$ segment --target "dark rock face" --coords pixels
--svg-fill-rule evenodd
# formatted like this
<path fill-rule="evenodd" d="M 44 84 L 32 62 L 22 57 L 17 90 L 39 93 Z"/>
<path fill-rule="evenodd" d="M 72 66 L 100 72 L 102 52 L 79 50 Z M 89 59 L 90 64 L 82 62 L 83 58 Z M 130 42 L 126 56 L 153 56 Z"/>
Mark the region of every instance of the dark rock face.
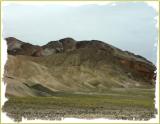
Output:
<path fill-rule="evenodd" d="M 99 61 L 101 60 L 97 58 L 105 59 L 103 60 L 108 63 L 108 62 L 116 64 L 122 68 L 128 73 L 132 73 L 129 75 L 133 75 L 133 76 L 138 78 L 138 77 L 142 78 L 142 77 L 146 80 L 154 80 L 155 76 L 154 72 L 157 68 L 150 62 L 143 57 L 134 54 L 127 51 L 123 51 L 115 47 L 103 42 L 95 40 L 89 41 L 75 41 L 74 39 L 70 38 L 65 38 L 58 41 L 52 41 L 47 44 L 43 46 L 38 46 L 23 42 L 15 38 L 11 37 L 8 38 L 6 38 L 7 43 L 8 47 L 8 54 L 13 55 L 22 55 L 33 56 L 38 57 L 67 52 L 72 52 L 70 51 L 77 53 L 77 50 L 78 52 L 83 54 L 87 58 L 92 60 L 91 65 L 95 61 Z M 89 54 L 88 56 L 86 55 Z"/>
<path fill-rule="evenodd" d="M 76 41 L 74 39 L 70 38 L 65 38 L 58 41 L 62 43 L 64 52 L 69 51 L 71 51 L 75 49 L 76 47 Z"/>
<path fill-rule="evenodd" d="M 27 43 L 21 41 L 13 37 L 9 37 L 7 38 L 6 39 L 8 47 L 7 51 L 9 53 L 7 54 L 16 55 L 21 55 L 36 56 L 41 56 L 41 54 L 39 53 L 37 53 L 43 49 L 39 46 L 34 45 Z"/>
<path fill-rule="evenodd" d="M 33 44 L 23 42 L 13 37 L 10 37 L 6 38 L 6 39 L 8 47 L 8 54 L 15 55 L 26 55 L 33 56 L 37 57 L 50 55 L 54 53 L 58 53 L 70 51 L 74 50 L 76 47 L 76 41 L 74 39 L 70 38 L 65 38 L 58 41 L 51 41 L 47 44 L 43 46 L 31 45 Z"/>
<path fill-rule="evenodd" d="M 43 46 L 42 45 L 43 49 L 55 49 L 55 52 L 63 52 L 63 46 L 61 42 L 57 41 L 50 41 L 49 43 Z"/>

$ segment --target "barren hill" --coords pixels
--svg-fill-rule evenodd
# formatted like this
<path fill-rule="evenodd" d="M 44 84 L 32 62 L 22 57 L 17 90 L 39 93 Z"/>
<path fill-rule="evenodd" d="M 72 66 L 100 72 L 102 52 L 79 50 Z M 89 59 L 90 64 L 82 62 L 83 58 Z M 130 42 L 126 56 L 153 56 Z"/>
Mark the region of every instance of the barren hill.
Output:
<path fill-rule="evenodd" d="M 4 80 L 7 84 L 6 95 L 11 96 L 51 96 L 59 92 L 89 93 L 103 93 L 108 90 L 115 88 L 153 88 L 155 81 L 155 76 L 154 72 L 156 68 L 153 64 L 142 56 L 136 55 L 130 52 L 121 50 L 113 46 L 98 40 L 84 41 L 76 41 L 71 38 L 66 38 L 56 41 L 51 41 L 43 46 L 38 46 L 27 43 L 19 40 L 13 37 L 6 38 L 8 49 L 8 60 L 5 66 Z"/>

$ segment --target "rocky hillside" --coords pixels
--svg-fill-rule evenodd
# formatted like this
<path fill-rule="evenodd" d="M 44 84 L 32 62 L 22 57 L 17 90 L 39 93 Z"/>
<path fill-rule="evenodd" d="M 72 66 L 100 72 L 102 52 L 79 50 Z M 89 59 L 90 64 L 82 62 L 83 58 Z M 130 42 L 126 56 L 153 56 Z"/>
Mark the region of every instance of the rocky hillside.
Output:
<path fill-rule="evenodd" d="M 39 46 L 30 44 L 19 40 L 13 37 L 6 38 L 8 49 L 8 60 L 5 67 L 4 81 L 7 83 L 7 88 L 6 95 L 21 96 L 50 96 L 58 92 L 77 92 L 81 93 L 96 92 L 100 93 L 115 88 L 126 88 L 130 87 L 139 88 L 153 88 L 155 81 L 155 76 L 154 72 L 156 69 L 154 65 L 143 57 L 132 53 L 127 51 L 123 51 L 113 46 L 98 40 L 84 41 L 76 41 L 71 38 L 66 38 L 56 41 L 51 41 L 43 46 Z"/>

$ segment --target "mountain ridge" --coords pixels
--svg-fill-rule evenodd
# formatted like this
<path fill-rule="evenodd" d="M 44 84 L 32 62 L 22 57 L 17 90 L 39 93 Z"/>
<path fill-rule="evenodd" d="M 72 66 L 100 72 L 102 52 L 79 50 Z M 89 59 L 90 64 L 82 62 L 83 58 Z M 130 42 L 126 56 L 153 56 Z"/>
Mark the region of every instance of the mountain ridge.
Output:
<path fill-rule="evenodd" d="M 25 42 L 22 41 L 14 37 L 8 37 L 4 39 L 7 41 L 8 45 L 8 47 L 9 45 L 10 47 L 9 42 L 18 41 L 22 43 L 22 44 L 31 45 L 35 47 L 42 47 L 44 49 L 49 47 L 54 48 L 56 48 L 56 44 L 60 49 L 63 49 L 62 42 L 65 41 L 70 41 L 77 42 L 73 45 L 77 45 L 77 49 L 79 47 L 78 44 L 80 44 L 83 48 L 83 42 L 85 42 L 85 44 L 89 44 L 89 42 L 100 42 L 109 46 L 113 48 L 115 48 L 120 51 L 126 52 L 126 53 L 142 59 L 148 62 L 153 64 L 152 62 L 148 60 L 144 57 L 140 55 L 137 55 L 131 52 L 124 50 L 122 50 L 118 48 L 114 47 L 114 46 L 102 41 L 96 40 L 89 40 L 77 41 L 72 38 L 68 37 L 55 41 L 49 41 L 47 44 L 43 45 L 32 45 L 31 43 Z M 14 46 L 13 44 L 12 46 Z"/>
<path fill-rule="evenodd" d="M 121 50 L 113 46 L 98 40 L 84 41 L 76 41 L 71 38 L 67 38 L 61 39 L 57 41 L 51 41 L 45 45 L 42 46 L 34 45 L 22 41 L 12 37 L 6 38 L 8 49 L 7 51 L 9 56 L 5 67 L 5 71 L 4 80 L 8 83 L 7 92 L 9 94 L 14 94 L 16 96 L 23 94 L 22 96 L 32 95 L 36 97 L 37 93 L 45 96 L 50 95 L 41 91 L 41 90 L 47 88 L 47 91 L 60 92 L 101 92 L 109 89 L 123 87 L 123 88 L 132 87 L 154 87 L 155 81 L 155 73 L 156 67 L 149 61 L 142 56 L 136 55 L 130 52 Z M 18 87 L 27 93 L 25 94 L 21 91 L 16 91 L 17 87 Z M 32 89 L 36 87 L 37 89 Z"/>

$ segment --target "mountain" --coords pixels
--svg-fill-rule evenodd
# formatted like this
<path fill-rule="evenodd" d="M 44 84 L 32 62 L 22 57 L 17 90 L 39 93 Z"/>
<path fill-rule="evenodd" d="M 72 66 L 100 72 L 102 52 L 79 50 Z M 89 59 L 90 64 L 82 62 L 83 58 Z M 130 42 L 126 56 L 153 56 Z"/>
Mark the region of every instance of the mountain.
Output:
<path fill-rule="evenodd" d="M 9 37 L 5 39 L 7 43 L 8 47 L 7 51 L 8 53 L 8 59 L 5 67 L 4 80 L 7 84 L 6 95 L 9 96 L 51 96 L 59 92 L 87 93 L 105 93 L 105 91 L 117 88 L 154 88 L 155 80 L 155 76 L 154 72 L 156 68 L 153 64 L 142 56 L 136 55 L 130 52 L 121 50 L 113 46 L 101 41 L 96 40 L 86 41 L 77 41 L 71 38 L 67 38 L 61 39 L 57 41 L 51 41 L 45 45 L 42 46 L 34 45 L 24 42 L 13 37 Z"/>

